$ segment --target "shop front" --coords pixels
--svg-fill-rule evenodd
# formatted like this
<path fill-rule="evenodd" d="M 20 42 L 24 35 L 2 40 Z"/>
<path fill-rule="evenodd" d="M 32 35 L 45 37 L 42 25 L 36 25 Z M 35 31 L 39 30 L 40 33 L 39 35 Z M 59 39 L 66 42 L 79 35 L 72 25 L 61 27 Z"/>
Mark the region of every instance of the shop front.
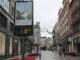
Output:
<path fill-rule="evenodd" d="M 65 39 L 61 41 L 60 45 L 61 49 L 65 50 L 65 52 L 72 52 L 72 42 L 70 41 L 72 41 L 71 37 L 69 37 L 65 38 Z"/>
<path fill-rule="evenodd" d="M 0 32 L 0 56 L 5 56 L 5 43 L 6 37 L 5 33 Z"/>
<path fill-rule="evenodd" d="M 73 42 L 74 52 L 79 53 L 80 53 L 80 36 L 75 38 L 74 37 Z"/>
<path fill-rule="evenodd" d="M 10 40 L 9 49 L 9 54 L 11 57 L 12 53 L 12 36 L 10 36 Z"/>

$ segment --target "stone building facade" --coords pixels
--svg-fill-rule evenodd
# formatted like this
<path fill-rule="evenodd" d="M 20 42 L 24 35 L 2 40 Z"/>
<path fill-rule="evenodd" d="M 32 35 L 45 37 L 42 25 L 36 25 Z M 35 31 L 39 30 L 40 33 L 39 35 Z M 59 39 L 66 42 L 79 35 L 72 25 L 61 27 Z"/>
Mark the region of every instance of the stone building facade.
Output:
<path fill-rule="evenodd" d="M 34 45 L 33 50 L 35 50 L 35 52 L 38 51 L 38 50 L 40 46 L 39 47 L 40 43 L 40 36 L 41 38 L 40 29 L 40 22 L 36 22 L 36 23 L 33 27 L 33 33 Z"/>
<path fill-rule="evenodd" d="M 60 8 L 58 15 L 60 17 L 58 18 L 59 24 L 58 23 L 59 27 L 58 30 L 59 28 L 59 35 L 58 33 L 59 37 L 59 43 L 61 47 L 61 49 L 63 49 L 67 52 L 72 52 L 72 45 L 71 40 L 72 42 L 71 33 L 72 35 L 71 28 L 71 24 L 70 13 L 69 0 L 63 0 L 62 4 L 63 2 L 63 8 Z"/>
<path fill-rule="evenodd" d="M 20 37 L 14 35 L 14 9 L 15 9 L 14 5 L 15 1 L 19 1 L 17 0 L 0 0 L 0 60 L 5 60 L 3 59 L 7 58 L 19 55 L 21 54 L 21 44 L 22 46 L 21 41 Z M 31 45 L 31 40 L 30 42 L 27 38 L 26 41 L 28 41 L 30 44 L 27 45 L 30 46 Z M 19 0 L 22 1 L 24 0 Z M 25 42 L 25 44 L 26 44 L 26 43 Z M 29 48 L 29 50 L 30 50 L 30 49 Z"/>
<path fill-rule="evenodd" d="M 13 32 L 14 24 L 13 26 L 14 22 L 14 19 L 10 16 L 9 11 L 9 0 L 0 0 L 0 44 L 1 42 L 0 47 L 1 47 L 0 50 L 0 56 L 4 57 L 2 56 L 8 57 L 13 54 L 12 50 L 12 46 L 11 48 L 12 44 L 12 40 L 14 35 L 13 36 Z M 11 45 L 10 43 L 11 41 Z"/>
<path fill-rule="evenodd" d="M 72 0 L 70 3 L 70 7 L 71 15 L 71 19 L 72 25 L 71 23 L 72 31 L 72 38 L 73 46 L 72 44 L 73 48 L 73 52 L 75 52 L 80 53 L 80 0 Z"/>

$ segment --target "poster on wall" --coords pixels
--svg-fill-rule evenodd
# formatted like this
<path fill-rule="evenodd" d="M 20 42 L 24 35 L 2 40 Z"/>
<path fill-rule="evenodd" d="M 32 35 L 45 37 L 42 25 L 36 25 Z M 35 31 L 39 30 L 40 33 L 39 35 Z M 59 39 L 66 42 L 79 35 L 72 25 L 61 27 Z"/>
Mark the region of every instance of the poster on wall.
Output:
<path fill-rule="evenodd" d="M 32 2 L 16 2 L 16 6 L 15 17 L 15 25 L 18 26 L 31 25 L 32 25 Z"/>
<path fill-rule="evenodd" d="M 18 36 L 32 36 L 33 34 L 33 2 L 31 1 L 16 1 L 15 4 L 15 15 L 14 20 L 15 18 L 15 23 L 14 34 Z"/>

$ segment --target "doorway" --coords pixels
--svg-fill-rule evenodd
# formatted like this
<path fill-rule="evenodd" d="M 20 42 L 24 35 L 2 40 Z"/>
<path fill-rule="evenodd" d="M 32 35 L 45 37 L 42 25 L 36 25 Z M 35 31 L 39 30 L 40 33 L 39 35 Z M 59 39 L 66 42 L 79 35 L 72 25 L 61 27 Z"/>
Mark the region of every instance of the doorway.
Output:
<path fill-rule="evenodd" d="M 80 42 L 78 45 L 78 53 L 80 53 Z"/>

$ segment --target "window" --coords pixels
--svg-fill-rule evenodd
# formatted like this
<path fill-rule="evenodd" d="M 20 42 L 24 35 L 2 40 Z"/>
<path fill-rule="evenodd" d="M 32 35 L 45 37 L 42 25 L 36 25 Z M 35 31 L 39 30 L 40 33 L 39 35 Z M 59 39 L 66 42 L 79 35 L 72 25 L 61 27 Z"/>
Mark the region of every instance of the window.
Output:
<path fill-rule="evenodd" d="M 80 31 L 80 22 L 79 24 L 79 33 Z"/>
<path fill-rule="evenodd" d="M 13 24 L 14 23 L 10 22 L 10 31 L 13 32 Z"/>
<path fill-rule="evenodd" d="M 0 25 L 3 27 L 7 27 L 7 18 L 3 15 L 0 13 Z"/>
<path fill-rule="evenodd" d="M 78 43 L 80 43 L 80 35 L 78 38 Z"/>
<path fill-rule="evenodd" d="M 20 54 L 20 39 L 18 42 L 18 54 Z"/>
<path fill-rule="evenodd" d="M 78 39 L 76 38 L 74 38 L 73 41 L 74 48 L 74 52 L 77 52 L 77 43 Z"/>
<path fill-rule="evenodd" d="M 12 7 L 11 15 L 14 15 L 14 8 Z"/>
<path fill-rule="evenodd" d="M 73 34 L 75 34 L 75 27 L 73 27 Z"/>
<path fill-rule="evenodd" d="M 9 54 L 12 55 L 12 36 L 10 36 L 10 43 L 9 50 Z"/>
<path fill-rule="evenodd" d="M 3 2 L 4 4 L 4 0 L 0 0 Z"/>
<path fill-rule="evenodd" d="M 77 34 L 79 31 L 79 23 L 77 26 Z"/>
<path fill-rule="evenodd" d="M 77 26 L 75 26 L 75 34 L 77 31 Z"/>
<path fill-rule="evenodd" d="M 5 38 L 6 38 L 4 33 L 0 32 L 0 56 L 5 55 Z"/>

